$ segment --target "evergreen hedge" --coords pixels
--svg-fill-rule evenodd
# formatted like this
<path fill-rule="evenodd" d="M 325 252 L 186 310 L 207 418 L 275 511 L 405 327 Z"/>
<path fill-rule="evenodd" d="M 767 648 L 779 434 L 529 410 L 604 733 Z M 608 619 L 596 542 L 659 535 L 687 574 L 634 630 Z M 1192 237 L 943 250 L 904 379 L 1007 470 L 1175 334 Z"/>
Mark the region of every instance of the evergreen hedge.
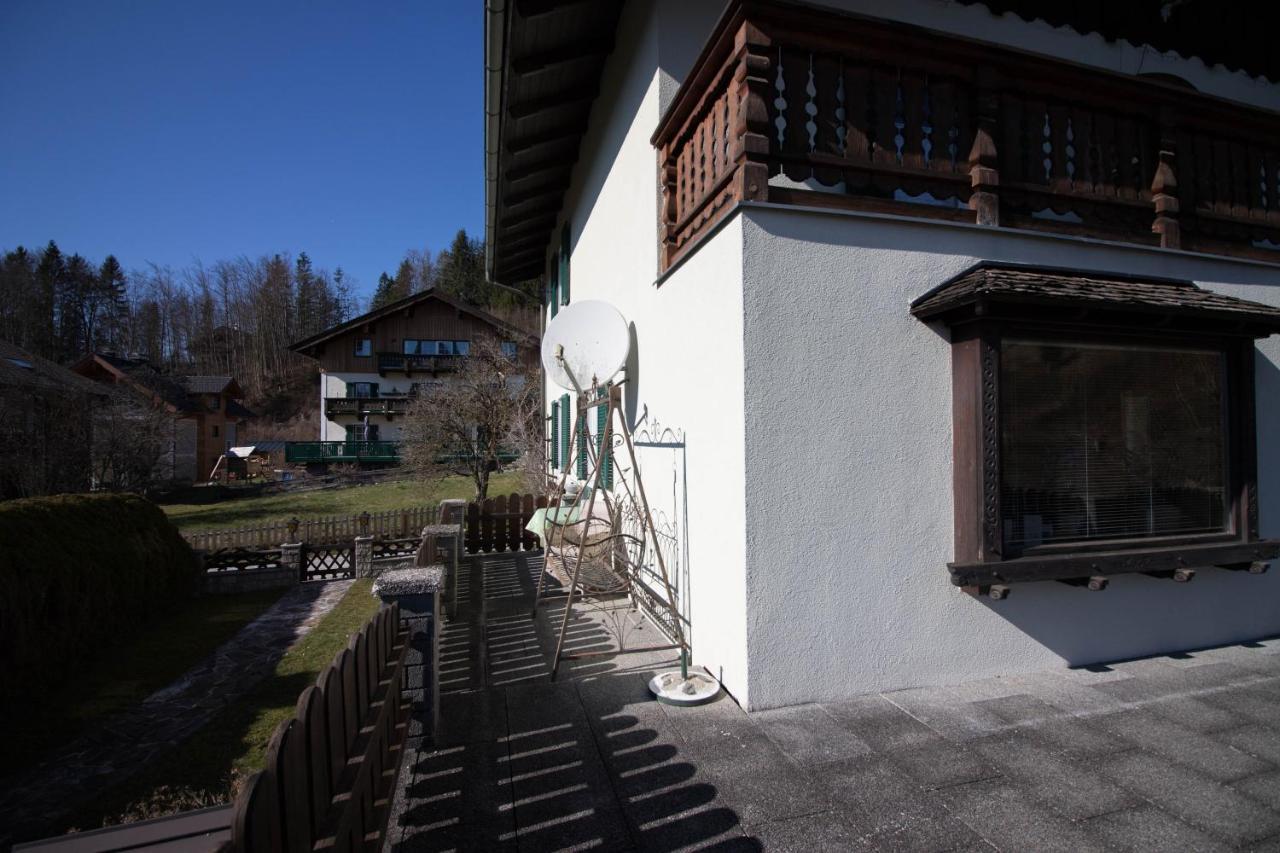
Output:
<path fill-rule="evenodd" d="M 198 565 L 191 549 L 156 505 L 135 495 L 95 494 L 30 498 L 0 503 L 0 674 L 0 702 L 58 682 L 136 631 L 142 625 L 198 590 Z"/>

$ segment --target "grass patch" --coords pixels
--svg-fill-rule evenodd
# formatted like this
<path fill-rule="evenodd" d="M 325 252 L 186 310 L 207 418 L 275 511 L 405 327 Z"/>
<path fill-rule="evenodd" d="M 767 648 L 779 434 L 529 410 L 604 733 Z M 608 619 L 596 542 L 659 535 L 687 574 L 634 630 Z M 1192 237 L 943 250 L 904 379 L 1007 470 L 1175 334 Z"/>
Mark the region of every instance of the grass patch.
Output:
<path fill-rule="evenodd" d="M 343 488 L 278 494 L 249 498 L 234 498 L 207 505 L 173 504 L 161 506 L 171 521 L 183 532 L 215 530 L 285 521 L 293 517 L 301 519 L 319 517 L 348 515 L 435 504 L 442 500 L 455 498 L 472 499 L 475 492 L 472 480 L 462 477 L 450 477 L 436 482 L 408 481 L 349 486 Z M 489 495 L 508 494 L 520 490 L 520 476 L 513 472 L 494 473 L 490 481 Z"/>
<path fill-rule="evenodd" d="M 320 672 L 376 612 L 381 603 L 371 593 L 371 580 L 358 580 L 322 622 L 287 651 L 272 674 L 223 711 L 187 741 L 161 755 L 138 776 L 104 792 L 75 818 L 71 826 L 83 829 L 169 814 L 193 807 L 193 803 L 208 805 L 231 801 L 240 782 L 263 767 L 266 746 L 277 725 L 291 715 L 301 692 L 315 681 Z"/>
<path fill-rule="evenodd" d="M 52 692 L 34 693 L 6 710 L 5 730 L 22 733 L 21 737 L 4 738 L 4 773 L 19 772 L 36 763 L 46 751 L 77 735 L 98 720 L 137 703 L 181 676 L 268 608 L 280 597 L 284 590 L 271 590 L 237 595 L 207 596 L 193 599 L 147 624 L 140 632 L 122 644 L 82 662 Z"/>

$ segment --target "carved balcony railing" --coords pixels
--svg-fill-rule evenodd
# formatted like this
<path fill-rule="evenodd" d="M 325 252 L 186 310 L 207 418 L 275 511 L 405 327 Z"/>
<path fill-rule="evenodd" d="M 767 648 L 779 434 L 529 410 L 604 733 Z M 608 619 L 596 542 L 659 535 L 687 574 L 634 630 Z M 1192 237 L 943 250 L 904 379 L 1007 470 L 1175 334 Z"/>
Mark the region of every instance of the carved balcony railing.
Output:
<path fill-rule="evenodd" d="M 410 395 L 390 397 L 326 397 L 325 402 L 326 415 L 386 415 L 390 416 L 406 414 L 414 398 Z"/>
<path fill-rule="evenodd" d="M 724 16 L 654 134 L 664 200 L 662 211 L 662 268 L 671 267 L 742 200 L 850 209 L 1052 231 L 1111 240 L 1280 261 L 1280 171 L 1280 115 L 1202 95 L 1177 82 L 1115 74 L 889 23 L 760 0 L 741 0 Z"/>
<path fill-rule="evenodd" d="M 430 373 L 434 375 L 439 373 L 456 371 L 461 368 L 465 356 L 455 355 L 434 355 L 406 354 L 391 352 L 380 352 L 378 356 L 378 371 L 381 376 L 389 372 L 403 372 L 409 375 L 416 373 Z"/>

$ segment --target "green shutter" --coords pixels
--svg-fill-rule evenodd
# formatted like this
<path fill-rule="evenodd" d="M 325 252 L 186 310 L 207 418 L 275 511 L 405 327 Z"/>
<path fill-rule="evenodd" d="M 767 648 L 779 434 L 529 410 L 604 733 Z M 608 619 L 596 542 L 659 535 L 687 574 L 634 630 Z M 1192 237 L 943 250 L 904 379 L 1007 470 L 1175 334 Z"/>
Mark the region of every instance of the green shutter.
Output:
<path fill-rule="evenodd" d="M 550 464 L 552 469 L 558 469 L 560 456 L 559 449 L 560 440 L 559 435 L 560 417 L 559 413 L 560 407 L 559 401 L 552 401 L 551 408 L 551 424 L 550 428 L 551 442 Z"/>
<path fill-rule="evenodd" d="M 596 407 L 597 417 L 597 429 L 596 442 L 597 452 L 601 459 L 601 473 L 599 479 L 600 485 L 607 490 L 612 488 L 612 465 L 611 448 L 602 446 L 603 438 L 607 424 L 608 406 L 604 405 Z M 598 397 L 605 397 L 610 392 L 605 388 L 599 388 Z"/>
<path fill-rule="evenodd" d="M 557 315 L 560 302 L 560 268 L 561 266 L 558 254 L 552 258 L 552 272 L 550 278 L 549 288 L 550 302 L 550 316 L 553 318 Z"/>
<path fill-rule="evenodd" d="M 578 431 L 577 464 L 577 475 L 580 480 L 585 480 L 588 474 L 588 459 L 586 433 L 586 415 L 585 412 L 579 416 Z"/>
<path fill-rule="evenodd" d="M 567 468 L 570 463 L 571 455 L 570 451 L 571 427 L 570 398 L 567 393 L 561 396 L 560 405 L 561 427 L 560 439 L 561 443 L 561 450 L 560 457 L 563 467 Z"/>
<path fill-rule="evenodd" d="M 559 255 L 559 275 L 561 304 L 566 305 L 570 304 L 570 238 L 569 227 L 566 222 L 561 232 L 561 245 Z"/>

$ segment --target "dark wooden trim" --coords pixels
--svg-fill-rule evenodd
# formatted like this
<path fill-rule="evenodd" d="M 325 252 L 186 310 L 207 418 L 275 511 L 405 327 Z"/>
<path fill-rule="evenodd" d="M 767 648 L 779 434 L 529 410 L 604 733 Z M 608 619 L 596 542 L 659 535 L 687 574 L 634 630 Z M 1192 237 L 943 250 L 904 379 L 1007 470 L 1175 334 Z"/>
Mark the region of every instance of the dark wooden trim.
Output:
<path fill-rule="evenodd" d="M 1030 321 L 1020 322 L 1011 315 L 992 317 L 979 302 L 970 320 L 952 328 L 954 560 L 950 565 L 953 583 L 972 591 L 1000 584 L 1039 580 L 1073 581 L 1125 572 L 1174 572 L 1199 566 L 1251 565 L 1274 558 L 1280 541 L 1258 539 L 1253 339 L 1217 332 L 1198 335 L 1154 329 L 1149 325 L 1110 325 L 1073 317 L 1071 323 L 1051 322 L 1035 311 Z M 1001 495 L 1000 359 L 1002 339 L 1015 338 L 1056 343 L 1113 343 L 1117 341 L 1158 346 L 1187 346 L 1224 353 L 1227 489 L 1231 498 L 1226 529 L 1221 532 L 1142 539 L 1054 543 L 1012 553 L 1004 548 Z M 1185 570 L 1174 579 L 1185 581 L 1191 577 Z"/>
<path fill-rule="evenodd" d="M 1065 580 L 1096 575 L 1103 577 L 1129 573 L 1174 572 L 1180 569 L 1231 567 L 1242 563 L 1266 562 L 1280 557 L 1280 540 L 1273 539 L 1207 546 L 1149 549 L 1136 548 L 1089 554 L 1064 555 L 1053 557 L 1026 557 L 994 562 L 948 563 L 952 583 L 957 586 L 982 586 L 1051 580 Z"/>
<path fill-rule="evenodd" d="M 512 74 L 516 76 L 524 76 L 544 72 L 566 64 L 588 60 L 597 60 L 613 51 L 613 39 L 611 35 L 607 37 L 598 36 L 564 44 L 512 60 L 509 67 Z"/>

